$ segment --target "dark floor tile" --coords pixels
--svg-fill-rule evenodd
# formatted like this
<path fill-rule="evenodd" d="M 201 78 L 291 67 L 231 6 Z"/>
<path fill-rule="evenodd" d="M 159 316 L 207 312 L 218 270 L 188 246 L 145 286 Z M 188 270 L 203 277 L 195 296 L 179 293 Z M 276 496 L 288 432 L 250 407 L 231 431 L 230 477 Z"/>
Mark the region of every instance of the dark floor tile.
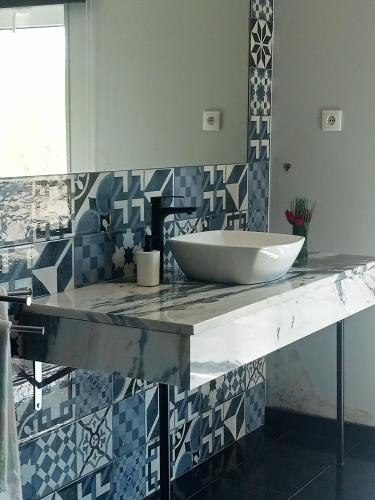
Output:
<path fill-rule="evenodd" d="M 337 444 L 336 439 L 336 435 L 322 435 L 316 432 L 303 431 L 292 431 L 274 443 L 273 449 L 276 454 L 292 460 L 297 459 L 302 462 L 307 461 L 319 464 L 323 467 L 336 463 Z M 346 455 L 356 446 L 357 441 L 347 438 L 345 444 Z"/>
<path fill-rule="evenodd" d="M 351 474 L 344 469 L 341 471 L 336 469 L 336 467 L 331 467 L 308 485 L 291 499 L 296 500 L 375 500 L 375 478 L 362 475 Z"/>
<path fill-rule="evenodd" d="M 251 489 L 244 484 L 233 481 L 228 481 L 222 479 L 213 483 L 193 496 L 188 500 L 233 500 L 231 499 L 240 500 L 287 500 L 288 496 L 281 492 L 275 491 L 263 491 Z"/>
<path fill-rule="evenodd" d="M 345 460 L 345 467 L 344 469 L 346 473 L 364 475 L 375 479 L 375 442 L 370 441 L 361 443 L 353 448 L 348 454 Z M 375 491 L 374 493 L 374 500 L 375 498 Z"/>
<path fill-rule="evenodd" d="M 297 456 L 294 459 L 290 454 L 284 457 L 278 450 L 271 449 L 264 455 L 258 458 L 254 457 L 251 461 L 247 461 L 242 464 L 236 469 L 225 475 L 225 479 L 233 480 L 245 483 L 250 490 L 258 490 L 262 491 L 273 490 L 280 491 L 292 495 L 321 473 L 327 466 L 321 463 L 302 460 Z"/>

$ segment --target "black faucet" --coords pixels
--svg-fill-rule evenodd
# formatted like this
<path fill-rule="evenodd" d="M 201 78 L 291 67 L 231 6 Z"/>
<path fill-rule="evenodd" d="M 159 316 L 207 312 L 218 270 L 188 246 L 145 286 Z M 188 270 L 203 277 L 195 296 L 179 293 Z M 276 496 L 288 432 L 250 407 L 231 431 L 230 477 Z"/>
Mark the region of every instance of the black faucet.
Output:
<path fill-rule="evenodd" d="M 185 198 L 182 196 L 161 196 L 159 197 L 152 197 L 151 200 L 152 211 L 151 216 L 151 230 L 153 250 L 160 250 L 160 278 L 162 281 L 164 274 L 164 220 L 168 215 L 181 213 L 182 214 L 191 214 L 196 213 L 197 207 L 163 207 L 163 199 L 178 198 Z"/>

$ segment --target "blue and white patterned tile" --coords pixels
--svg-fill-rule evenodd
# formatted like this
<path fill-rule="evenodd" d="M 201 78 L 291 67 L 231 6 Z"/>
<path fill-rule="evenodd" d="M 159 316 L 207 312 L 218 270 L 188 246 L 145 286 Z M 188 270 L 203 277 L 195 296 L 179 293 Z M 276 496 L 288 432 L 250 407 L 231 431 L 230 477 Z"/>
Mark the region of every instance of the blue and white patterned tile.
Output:
<path fill-rule="evenodd" d="M 113 490 L 111 482 L 111 474 L 112 464 L 110 464 L 101 468 L 86 476 L 82 479 L 71 484 L 64 488 L 59 490 L 43 500 L 113 500 Z"/>
<path fill-rule="evenodd" d="M 172 197 L 174 194 L 174 169 L 167 168 L 165 169 L 145 170 L 145 190 L 144 194 L 145 212 L 145 224 L 147 225 L 151 224 L 151 198 L 160 196 L 171 197 L 164 200 L 165 206 L 171 206 L 173 201 Z M 166 220 L 167 222 L 174 220 L 174 216 L 169 216 Z"/>
<path fill-rule="evenodd" d="M 100 410 L 111 404 L 113 397 L 113 392 L 112 375 L 82 370 L 77 370 L 74 375 L 74 380 L 76 396 L 76 414 L 77 418 L 80 418 Z"/>
<path fill-rule="evenodd" d="M 111 478 L 113 493 L 112 500 L 126 500 L 143 499 L 146 495 L 146 476 L 145 472 L 146 466 L 146 450 L 145 446 L 143 446 L 134 450 L 129 454 L 124 456 L 113 463 Z"/>
<path fill-rule="evenodd" d="M 32 286 L 34 297 L 38 297 L 63 292 L 74 288 L 73 271 L 73 239 L 66 239 L 41 243 L 37 243 L 34 247 L 35 254 L 32 273 Z"/>
<path fill-rule="evenodd" d="M 174 223 L 174 236 L 178 236 L 185 235 L 202 232 L 203 230 L 203 224 L 201 218 L 192 218 L 185 220 L 179 220 Z"/>
<path fill-rule="evenodd" d="M 0 247 L 35 241 L 47 240 L 66 237 L 72 234 L 72 221 L 73 217 L 72 204 L 72 180 L 70 176 L 55 176 L 53 177 L 42 177 L 1 180 L 0 185 L 0 203 L 2 210 L 0 217 Z"/>
<path fill-rule="evenodd" d="M 119 277 L 123 276 L 128 277 L 136 276 L 136 252 L 142 249 L 144 244 L 145 228 L 143 227 L 133 227 L 135 228 L 125 230 L 124 232 L 113 233 L 114 252 L 112 258 L 112 262 L 114 266 L 114 276 Z"/>
<path fill-rule="evenodd" d="M 272 72 L 271 70 L 256 68 L 250 68 L 249 97 L 249 112 L 250 116 L 271 116 L 272 96 Z"/>
<path fill-rule="evenodd" d="M 202 418 L 201 430 L 202 436 L 202 448 L 200 460 L 203 461 L 208 458 L 217 453 L 224 448 L 224 404 L 221 404 L 203 413 Z"/>
<path fill-rule="evenodd" d="M 250 164 L 249 175 L 249 211 L 258 210 L 263 210 L 268 208 L 269 194 L 269 164 L 266 162 L 261 162 L 257 163 Z"/>
<path fill-rule="evenodd" d="M 246 211 L 241 212 L 231 213 L 225 214 L 225 219 L 224 228 L 227 230 L 235 230 L 240 231 L 238 230 L 246 231 L 248 226 L 248 211 Z M 248 200 L 245 201 L 248 203 Z"/>
<path fill-rule="evenodd" d="M 175 218 L 176 220 L 200 217 L 202 212 L 203 198 L 203 167 L 198 166 L 194 167 L 179 167 L 174 169 L 174 195 L 182 197 L 181 199 L 175 199 L 175 207 L 196 207 L 197 211 L 192 214 L 176 214 Z"/>
<path fill-rule="evenodd" d="M 266 383 L 262 382 L 257 385 L 246 391 L 245 398 L 245 419 L 246 433 L 250 433 L 255 431 L 260 427 L 264 425 L 265 421 L 265 384 Z"/>
<path fill-rule="evenodd" d="M 93 283 L 110 279 L 113 277 L 114 270 L 114 266 L 112 262 L 113 252 L 113 241 L 111 233 L 100 233 L 74 237 L 74 279 L 76 287 L 81 287 Z"/>
<path fill-rule="evenodd" d="M 246 376 L 247 376 L 245 367 L 239 367 L 239 368 L 215 379 L 201 386 L 202 398 L 202 411 L 206 411 L 246 391 Z"/>
<path fill-rule="evenodd" d="M 271 124 L 271 116 L 251 116 L 250 119 L 249 146 L 249 162 L 255 162 L 270 160 L 270 146 Z"/>
<path fill-rule="evenodd" d="M 145 201 L 144 197 L 145 185 L 145 170 L 136 170 L 132 171 L 114 172 L 114 181 L 112 193 L 112 225 L 114 230 L 118 230 L 131 229 L 145 224 Z"/>
<path fill-rule="evenodd" d="M 247 365 L 246 366 L 246 389 L 248 390 L 253 387 L 261 383 L 265 383 L 266 373 L 266 358 L 261 358 Z"/>
<path fill-rule="evenodd" d="M 38 255 L 33 245 L 22 245 L 13 247 L 0 249 L 0 282 L 8 290 L 15 290 L 25 288 L 31 288 L 32 284 L 32 272 L 33 264 L 38 256 Z"/>
<path fill-rule="evenodd" d="M 225 170 L 225 179 L 226 201 L 225 206 L 227 212 L 235 212 L 247 210 L 248 190 L 248 165 L 238 165 L 226 165 Z"/>
<path fill-rule="evenodd" d="M 270 69 L 272 66 L 272 55 L 273 33 L 273 26 L 271 22 L 268 22 L 262 19 L 251 19 L 250 36 L 250 51 L 251 57 L 250 66 L 253 67 L 263 69 Z"/>
<path fill-rule="evenodd" d="M 128 398 L 113 405 L 113 419 L 112 423 L 113 433 L 113 451 L 114 457 L 119 458 L 130 453 L 135 449 L 145 445 L 146 440 L 145 437 L 146 433 L 145 418 L 145 397 L 143 392 L 134 396 Z"/>
<path fill-rule="evenodd" d="M 113 173 L 102 173 L 90 172 L 92 173 L 78 174 L 74 175 L 74 202 L 75 224 L 75 235 L 79 236 L 108 231 L 111 227 L 112 200 L 113 180 Z"/>
<path fill-rule="evenodd" d="M 250 231 L 263 232 L 267 232 L 268 230 L 268 210 L 269 209 L 266 208 L 259 210 L 251 210 L 249 216 L 249 223 L 248 228 Z"/>
<path fill-rule="evenodd" d="M 273 22 L 273 0 L 252 0 L 251 5 L 252 18 L 256 19 L 261 19 L 269 22 Z"/>
<path fill-rule="evenodd" d="M 19 381 L 14 384 L 14 398 L 19 439 L 23 441 L 27 440 L 39 433 L 45 432 L 54 428 L 74 421 L 76 413 L 75 408 L 75 387 L 70 374 L 44 388 L 43 389 L 43 407 L 41 411 L 36 412 L 34 408 L 34 395 L 32 385 L 26 381 Z"/>
<path fill-rule="evenodd" d="M 138 379 L 134 379 L 123 376 L 120 372 L 115 372 L 113 375 L 113 402 L 121 401 L 129 397 L 144 391 L 151 388 L 156 384 L 145 381 Z"/>
<path fill-rule="evenodd" d="M 224 442 L 226 446 L 239 439 L 245 436 L 245 395 L 243 393 L 235 397 L 224 403 Z"/>
<path fill-rule="evenodd" d="M 144 394 L 145 400 L 145 422 L 146 442 L 150 442 L 159 436 L 159 411 L 158 396 L 159 394 L 158 389 L 158 385 L 147 390 Z"/>
<path fill-rule="evenodd" d="M 200 415 L 202 398 L 201 388 L 199 387 L 190 391 L 182 391 L 177 387 L 172 387 L 170 393 L 170 398 L 172 413 L 171 421 L 173 426 L 172 428 L 175 428 L 194 419 Z"/>
<path fill-rule="evenodd" d="M 71 424 L 60 428 L 20 446 L 21 474 L 24 500 L 33 500 L 38 499 L 51 493 L 71 482 L 76 480 L 77 476 L 76 444 L 76 431 L 75 424 Z"/>
<path fill-rule="evenodd" d="M 176 428 L 172 433 L 172 479 L 176 478 L 198 465 L 200 461 L 201 451 L 201 416 Z"/>
<path fill-rule="evenodd" d="M 76 422 L 77 430 L 77 469 L 78 477 L 81 477 L 109 463 L 113 459 L 112 436 L 112 407 L 109 406 Z"/>
<path fill-rule="evenodd" d="M 159 437 L 146 444 L 145 474 L 146 484 L 146 494 L 149 495 L 157 491 L 159 487 L 160 481 L 160 446 Z"/>
<path fill-rule="evenodd" d="M 216 216 L 226 211 L 226 192 L 225 188 L 226 168 L 224 165 L 219 165 L 215 166 L 204 166 L 203 177 L 203 201 L 202 216 Z"/>

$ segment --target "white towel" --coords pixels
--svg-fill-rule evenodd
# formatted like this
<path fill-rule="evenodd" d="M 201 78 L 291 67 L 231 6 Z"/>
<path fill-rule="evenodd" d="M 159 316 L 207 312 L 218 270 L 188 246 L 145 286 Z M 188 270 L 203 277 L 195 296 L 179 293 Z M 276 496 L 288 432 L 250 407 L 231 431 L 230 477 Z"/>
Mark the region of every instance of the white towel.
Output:
<path fill-rule="evenodd" d="M 13 391 L 11 361 L 10 338 L 9 334 L 10 326 L 8 319 L 8 307 L 6 303 L 0 302 L 0 500 L 22 500 L 22 494 L 18 442 L 13 395 Z M 0 294 L 7 294 L 4 290 L 0 288 Z"/>

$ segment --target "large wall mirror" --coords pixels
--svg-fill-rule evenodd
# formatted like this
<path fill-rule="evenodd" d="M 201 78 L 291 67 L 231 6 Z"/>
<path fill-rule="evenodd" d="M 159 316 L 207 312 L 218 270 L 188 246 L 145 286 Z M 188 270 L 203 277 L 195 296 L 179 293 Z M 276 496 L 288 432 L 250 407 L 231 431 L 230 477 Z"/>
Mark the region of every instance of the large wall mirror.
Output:
<path fill-rule="evenodd" d="M 246 162 L 247 152 L 249 0 L 90 0 L 56 4 L 48 1 L 0 0 L 0 57 L 2 72 L 0 83 L 0 177 L 178 166 Z M 220 113 L 218 130 L 204 130 L 204 111 Z"/>

